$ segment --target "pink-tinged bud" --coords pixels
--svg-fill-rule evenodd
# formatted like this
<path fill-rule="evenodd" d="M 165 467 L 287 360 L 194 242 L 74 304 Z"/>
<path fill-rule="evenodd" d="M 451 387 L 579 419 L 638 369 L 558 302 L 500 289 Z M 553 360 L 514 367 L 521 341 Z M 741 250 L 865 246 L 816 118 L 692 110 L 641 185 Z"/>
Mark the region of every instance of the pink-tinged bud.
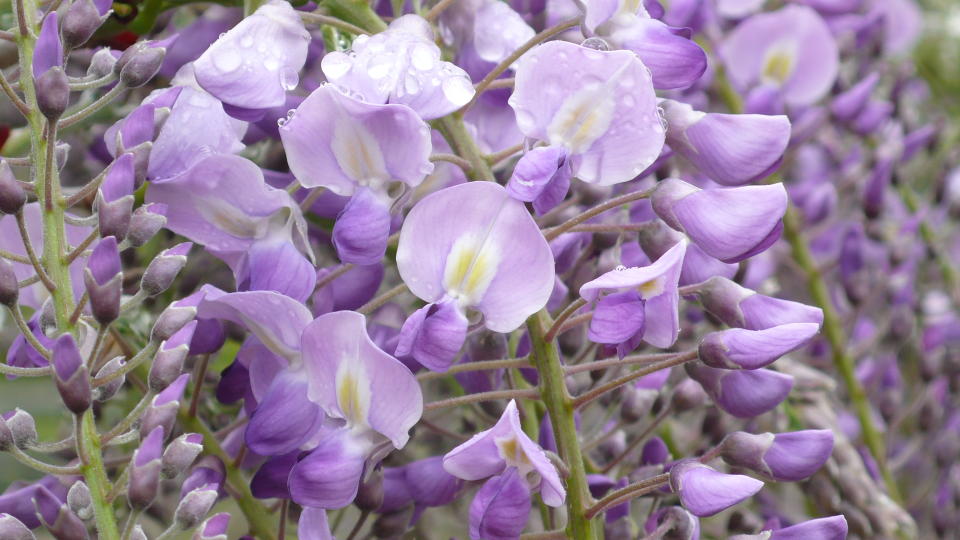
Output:
<path fill-rule="evenodd" d="M 750 469 L 767 478 L 777 481 L 799 481 L 809 477 L 822 467 L 831 454 L 834 441 L 833 433 L 829 430 L 806 430 L 797 432 L 751 434 L 743 432 L 735 432 L 728 435 L 721 445 L 721 457 L 729 464 Z"/>
<path fill-rule="evenodd" d="M 169 479 L 177 477 L 190 466 L 203 449 L 202 443 L 203 439 L 202 435 L 195 433 L 187 433 L 182 435 L 170 443 L 164 452 L 162 459 L 162 473 L 164 477 Z"/>
<path fill-rule="evenodd" d="M 52 360 L 56 380 L 56 384 L 64 403 L 69 410 L 75 414 L 83 413 L 91 406 L 92 394 L 87 368 L 82 359 L 73 337 L 69 333 L 60 336 L 54 344 L 52 352 Z"/>
<path fill-rule="evenodd" d="M 166 223 L 166 204 L 151 203 L 138 207 L 132 215 L 127 235 L 127 240 L 133 248 L 141 246 L 150 240 Z"/>
<path fill-rule="evenodd" d="M 63 20 L 61 31 L 64 47 L 68 49 L 73 49 L 81 46 L 87 42 L 93 34 L 103 23 L 105 19 L 91 0 L 73 0 Z"/>
<path fill-rule="evenodd" d="M 34 534 L 20 521 L 12 515 L 4 513 L 0 513 L 0 538 L 7 540 L 35 540 Z"/>
<path fill-rule="evenodd" d="M 5 259 L 0 259 L 0 304 L 6 305 L 14 309 L 20 309 L 16 307 L 19 296 L 19 287 L 16 274 L 12 264 Z"/>
<path fill-rule="evenodd" d="M 158 493 L 159 489 L 161 465 L 161 458 L 163 447 L 164 427 L 158 426 L 151 430 L 147 437 L 142 440 L 139 448 L 134 452 L 130 468 L 129 483 L 127 489 L 127 497 L 131 507 L 140 510 L 147 508 L 152 504 Z"/>
<path fill-rule="evenodd" d="M 209 485 L 191 491 L 184 496 L 180 501 L 175 511 L 174 518 L 178 526 L 183 530 L 188 530 L 197 526 L 209 512 L 218 498 L 218 491 L 216 485 Z"/>
<path fill-rule="evenodd" d="M 57 120 L 63 113 L 69 104 L 70 90 L 66 74 L 60 66 L 53 66 L 36 79 L 35 86 L 38 110 L 49 120 Z"/>
<path fill-rule="evenodd" d="M 756 494 L 764 486 L 763 482 L 747 476 L 721 473 L 695 460 L 691 459 L 681 461 L 673 465 L 670 471 L 670 484 L 673 491 L 678 495 L 683 506 L 694 515 L 700 517 L 710 516 L 739 503 Z"/>
<path fill-rule="evenodd" d="M 125 381 L 125 374 L 114 379 L 109 382 L 94 389 L 93 394 L 94 399 L 99 402 L 107 401 L 115 395 L 123 385 Z M 119 356 L 112 359 L 103 366 L 97 373 L 96 378 L 100 379 L 116 372 L 122 368 L 126 363 L 124 357 Z"/>
<path fill-rule="evenodd" d="M 34 493 L 33 504 L 40 521 L 51 535 L 58 540 L 78 540 L 88 538 L 86 526 L 57 496 L 45 487 L 39 487 Z"/>
<path fill-rule="evenodd" d="M 27 197 L 23 188 L 17 180 L 6 160 L 0 160 L 0 212 L 7 214 L 14 214 L 20 211 L 26 203 Z"/>
<path fill-rule="evenodd" d="M 114 236 L 119 241 L 126 237 L 129 227 L 134 201 L 134 154 L 126 153 L 120 156 L 111 166 L 99 190 L 95 203 L 99 224 L 99 230 L 102 237 Z"/>
<path fill-rule="evenodd" d="M 67 505 L 71 511 L 83 520 L 87 520 L 93 517 L 93 506 L 91 493 L 85 482 L 81 480 L 77 480 L 69 489 L 67 493 Z"/>
<path fill-rule="evenodd" d="M 193 244 L 189 242 L 185 242 L 165 250 L 152 260 L 145 271 L 141 280 L 141 289 L 150 296 L 155 296 L 167 290 L 187 262 L 187 256 Z"/>
<path fill-rule="evenodd" d="M 19 408 L 1 415 L 12 435 L 14 443 L 19 449 L 26 449 L 36 444 L 38 440 L 38 436 L 34 418 L 27 412 Z"/>
<path fill-rule="evenodd" d="M 190 377 L 188 374 L 183 374 L 154 398 L 141 419 L 140 431 L 142 436 L 147 436 L 156 426 L 163 426 L 165 434 L 171 432 L 179 407 L 179 402 L 182 397 Z"/>
<path fill-rule="evenodd" d="M 230 518 L 230 513 L 223 512 L 215 515 L 207 519 L 202 523 L 193 537 L 193 540 L 227 540 L 227 534 Z"/>
<path fill-rule="evenodd" d="M 94 249 L 88 260 L 84 275 L 84 281 L 89 298 L 91 311 L 97 321 L 103 325 L 111 324 L 119 315 L 123 278 L 116 237 L 110 236 L 101 240 Z"/>
<path fill-rule="evenodd" d="M 700 360 L 709 366 L 726 369 L 756 369 L 764 367 L 775 361 L 782 356 L 802 346 L 819 332 L 819 323 L 792 323 L 761 330 L 749 330 L 737 328 L 707 334 L 700 343 L 698 350 Z"/>
<path fill-rule="evenodd" d="M 136 88 L 144 85 L 158 72 L 162 64 L 166 49 L 151 42 L 144 41 L 127 48 L 121 55 L 114 66 L 113 71 L 119 76 L 122 83 L 131 88 Z"/>
<path fill-rule="evenodd" d="M 189 350 L 189 343 L 197 325 L 196 320 L 189 323 L 161 344 L 151 366 L 148 379 L 149 388 L 155 392 L 160 392 L 169 386 L 183 372 L 183 365 Z"/>

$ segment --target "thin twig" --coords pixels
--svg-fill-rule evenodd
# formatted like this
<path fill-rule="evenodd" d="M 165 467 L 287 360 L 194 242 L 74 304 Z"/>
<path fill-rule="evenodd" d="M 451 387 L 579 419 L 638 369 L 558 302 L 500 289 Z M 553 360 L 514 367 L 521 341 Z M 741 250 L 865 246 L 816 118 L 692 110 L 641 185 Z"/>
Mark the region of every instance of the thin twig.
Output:
<path fill-rule="evenodd" d="M 432 402 L 424 404 L 424 412 L 428 411 L 474 403 L 504 399 L 515 399 L 519 398 L 534 399 L 539 397 L 539 393 L 536 389 L 503 390 L 492 391 L 466 395 Z"/>
<path fill-rule="evenodd" d="M 657 415 L 631 443 L 615 458 L 605 465 L 601 471 L 602 475 L 608 473 L 625 459 L 643 443 L 671 413 L 671 407 L 668 405 L 663 407 Z"/>
<path fill-rule="evenodd" d="M 672 358 L 650 364 L 626 375 L 620 377 L 593 389 L 579 396 L 574 399 L 574 407 L 577 408 L 583 407 L 604 394 L 632 381 L 649 374 L 665 369 L 682 364 L 697 358 L 697 351 L 693 350 L 678 355 Z"/>
<path fill-rule="evenodd" d="M 81 243 L 77 246 L 66 256 L 65 261 L 66 265 L 70 264 L 83 254 L 86 250 L 99 236 L 99 232 L 98 228 L 94 228 Z"/>
<path fill-rule="evenodd" d="M 320 196 L 322 196 L 326 191 L 326 189 L 322 187 L 317 187 L 310 190 L 308 194 L 299 204 L 301 211 L 306 212 L 310 209 Z"/>
<path fill-rule="evenodd" d="M 659 353 L 632 355 L 620 359 L 615 357 L 609 359 L 567 366 L 564 368 L 567 375 L 578 373 L 585 371 L 592 371 L 603 370 L 612 367 L 616 367 L 637 364 L 651 364 L 655 362 L 674 358 L 674 357 L 696 351 L 687 351 L 687 353 Z"/>
<path fill-rule="evenodd" d="M 452 5 L 457 0 L 442 0 L 436 4 L 424 15 L 424 19 L 431 22 L 435 22 L 440 15 L 444 11 Z"/>
<path fill-rule="evenodd" d="M 652 194 L 653 189 L 628 193 L 614 198 L 606 202 L 591 208 L 558 226 L 543 230 L 545 238 L 550 241 L 562 234 L 572 229 L 576 226 L 600 214 L 628 203 L 647 198 Z"/>
<path fill-rule="evenodd" d="M 460 167 L 465 172 L 470 172 L 472 166 L 470 162 L 464 158 L 454 154 L 444 153 L 431 154 L 430 159 L 431 162 L 436 162 L 440 161 L 452 163 Z"/>
<path fill-rule="evenodd" d="M 484 159 L 492 166 L 493 166 L 506 159 L 520 152 L 524 149 L 524 143 L 518 143 L 518 144 L 508 147 L 498 152 L 484 156 Z"/>
<path fill-rule="evenodd" d="M 56 290 L 56 286 L 47 274 L 42 265 L 33 247 L 22 210 L 15 215 L 23 244 L 28 258 L 33 266 L 37 276 L 47 289 L 48 291 L 52 292 Z"/>
<path fill-rule="evenodd" d="M 422 381 L 444 377 L 448 375 L 464 372 L 500 369 L 530 367 L 529 361 L 527 357 L 516 358 L 471 362 L 464 363 L 451 366 L 446 372 L 435 372 L 431 371 L 419 373 L 416 377 L 418 381 Z"/>
<path fill-rule="evenodd" d="M 51 359 L 51 351 L 41 344 L 34 333 L 30 329 L 18 305 L 14 305 L 8 307 L 14 319 L 14 320 L 25 340 L 39 352 L 44 358 Z M 46 369 L 44 368 L 19 368 L 22 369 Z M 4 366 L 7 368 L 12 368 L 15 366 Z"/>
<path fill-rule="evenodd" d="M 125 84 L 119 83 L 101 97 L 84 107 L 63 118 L 60 122 L 60 127 L 63 129 L 70 127 L 87 118 L 101 109 L 113 101 L 120 93 L 126 89 Z"/>
<path fill-rule="evenodd" d="M 38 471 L 54 475 L 61 476 L 80 475 L 80 466 L 59 466 L 46 463 L 30 456 L 15 446 L 11 446 L 8 451 L 15 459 L 26 466 Z"/>
<path fill-rule="evenodd" d="M 30 113 L 30 109 L 27 105 L 16 93 L 0 69 L 0 87 L 18 110 L 24 117 L 29 117 Z"/>
<path fill-rule="evenodd" d="M 577 311 L 587 304 L 586 300 L 582 298 L 578 298 L 566 307 L 554 320 L 553 324 L 543 338 L 548 342 L 552 341 L 556 336 L 565 321 Z"/>
<path fill-rule="evenodd" d="M 669 482 L 670 475 L 667 473 L 636 482 L 625 487 L 614 491 L 604 497 L 586 511 L 585 517 L 591 519 L 600 513 L 611 507 L 616 506 L 633 498 L 638 497 L 657 489 Z"/>
<path fill-rule="evenodd" d="M 402 283 L 394 287 L 375 298 L 374 298 L 356 310 L 362 314 L 367 315 L 373 312 L 397 296 L 404 293 L 408 290 L 406 284 Z"/>
<path fill-rule="evenodd" d="M 318 290 L 332 282 L 356 266 L 351 263 L 345 263 L 330 272 L 317 281 L 314 290 Z"/>

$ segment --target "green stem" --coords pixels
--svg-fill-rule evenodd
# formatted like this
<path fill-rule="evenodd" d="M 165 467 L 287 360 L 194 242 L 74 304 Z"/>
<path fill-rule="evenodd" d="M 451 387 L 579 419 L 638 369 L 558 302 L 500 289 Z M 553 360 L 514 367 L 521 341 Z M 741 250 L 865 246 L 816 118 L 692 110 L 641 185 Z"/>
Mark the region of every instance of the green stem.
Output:
<path fill-rule="evenodd" d="M 834 364 L 842 379 L 849 395 L 859 422 L 864 441 L 877 464 L 891 498 L 898 502 L 902 501 L 897 485 L 892 476 L 888 467 L 884 440 L 872 419 L 872 410 L 865 392 L 855 374 L 855 362 L 847 347 L 847 337 L 841 320 L 831 299 L 827 284 L 817 264 L 801 231 L 801 219 L 794 207 L 789 207 L 784 217 L 784 237 L 791 247 L 793 258 L 805 275 L 808 288 L 814 302 L 823 312 L 823 331 L 831 349 Z"/>
<path fill-rule="evenodd" d="M 932 254 L 937 264 L 950 297 L 956 306 L 960 307 L 960 276 L 955 265 L 948 255 L 940 246 L 935 232 L 929 222 L 921 216 L 919 223 L 919 230 L 921 237 L 926 245 L 928 252 Z M 900 196 L 908 210 L 914 214 L 918 214 L 920 210 L 920 204 L 914 191 L 905 181 L 901 181 L 897 186 Z"/>
<path fill-rule="evenodd" d="M 254 498 L 249 486 L 249 482 L 234 464 L 234 460 L 220 445 L 214 432 L 199 419 L 191 416 L 184 409 L 178 417 L 185 430 L 200 433 L 203 437 L 203 445 L 205 453 L 219 458 L 226 470 L 227 481 L 231 489 L 236 495 L 234 499 L 246 518 L 252 535 L 260 540 L 276 540 L 276 528 L 269 518 L 269 511 L 264 505 Z"/>
<path fill-rule="evenodd" d="M 79 418 L 78 438 L 77 443 L 78 453 L 81 457 L 81 472 L 90 491 L 98 536 L 101 540 L 118 540 L 120 535 L 112 505 L 108 501 L 109 485 L 102 457 L 100 439 L 96 428 L 92 410 L 88 410 Z"/>
<path fill-rule="evenodd" d="M 527 320 L 532 347 L 532 361 L 539 374 L 541 396 L 548 410 L 560 456 L 570 469 L 570 475 L 567 481 L 567 504 L 568 514 L 566 530 L 569 537 L 581 540 L 595 540 L 598 536 L 598 524 L 584 514 L 592 501 L 588 488 L 584 463 L 574 419 L 574 404 L 565 384 L 565 376 L 556 344 L 545 340 L 545 331 L 552 323 L 546 310 L 542 310 Z"/>
<path fill-rule="evenodd" d="M 326 8 L 332 16 L 353 24 L 372 33 L 380 32 L 386 29 L 387 25 L 376 13 L 365 0 L 324 0 L 322 6 Z"/>
<path fill-rule="evenodd" d="M 451 147 L 456 155 L 465 159 L 470 165 L 470 170 L 465 172 L 470 180 L 494 180 L 493 173 L 487 160 L 467 130 L 461 114 L 454 113 L 434 121 L 434 127 L 440 132 Z"/>
<path fill-rule="evenodd" d="M 20 85 L 30 112 L 27 117 L 29 124 L 31 144 L 31 158 L 34 164 L 34 184 L 39 201 L 57 201 L 49 207 L 41 203 L 43 228 L 43 249 L 42 260 L 47 274 L 56 288 L 51 292 L 58 329 L 62 332 L 69 332 L 73 327 L 69 319 L 73 309 L 72 287 L 68 267 L 63 261 L 62 254 L 67 243 L 64 225 L 64 209 L 61 204 L 59 170 L 55 162 L 55 152 L 48 152 L 48 145 L 55 145 L 55 141 L 44 136 L 46 121 L 39 111 L 33 77 L 32 65 L 36 38 L 29 32 L 19 37 Z M 28 30 L 35 27 L 36 6 L 29 0 L 23 3 L 23 13 L 17 13 L 18 17 L 22 17 Z M 57 130 L 51 129 L 52 134 Z"/>

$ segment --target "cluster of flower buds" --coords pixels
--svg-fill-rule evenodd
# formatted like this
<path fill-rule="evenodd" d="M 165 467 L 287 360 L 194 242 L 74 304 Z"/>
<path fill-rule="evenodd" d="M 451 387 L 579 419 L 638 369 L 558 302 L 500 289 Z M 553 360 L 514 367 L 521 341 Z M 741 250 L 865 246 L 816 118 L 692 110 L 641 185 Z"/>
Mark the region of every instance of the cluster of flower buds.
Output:
<path fill-rule="evenodd" d="M 640 538 L 841 539 L 945 536 L 960 524 L 960 362 L 960 237 L 954 233 L 960 200 L 956 130 L 930 101 L 944 90 L 919 78 L 905 59 L 920 36 L 921 12 L 912 0 L 763 1 L 659 0 L 442 0 L 423 3 L 257 0 L 196 8 L 181 2 L 132 5 L 101 0 L 12 0 L 14 27 L 0 34 L 18 60 L 0 64 L 1 120 L 20 114 L 0 156 L 0 303 L 16 331 L 2 338 L 4 386 L 46 381 L 71 420 L 60 428 L 31 417 L 32 402 L 10 403 L 0 415 L 0 452 L 44 478 L 0 487 L 0 538 L 107 539 L 345 538 L 455 537 L 476 540 Z"/>

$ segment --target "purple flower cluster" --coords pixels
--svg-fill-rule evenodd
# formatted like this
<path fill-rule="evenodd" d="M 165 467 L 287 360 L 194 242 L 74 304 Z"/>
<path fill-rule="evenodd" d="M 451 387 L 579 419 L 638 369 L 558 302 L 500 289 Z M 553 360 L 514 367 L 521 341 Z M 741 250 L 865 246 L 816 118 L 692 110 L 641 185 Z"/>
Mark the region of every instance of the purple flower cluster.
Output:
<path fill-rule="evenodd" d="M 845 539 L 943 536 L 960 524 L 960 414 L 954 393 L 960 323 L 960 235 L 953 234 L 960 202 L 954 129 L 930 102 L 931 88 L 902 60 L 918 37 L 921 13 L 911 0 L 793 0 L 773 4 L 749 0 L 453 0 L 401 2 L 246 0 L 241 7 L 80 0 L 12 0 L 14 27 L 0 35 L 18 60 L 0 71 L 6 116 L 19 116 L 0 160 L 0 300 L 14 329 L 0 371 L 12 386 L 29 377 L 45 378 L 65 408 L 59 441 L 41 441 L 28 403 L 4 403 L 0 417 L 0 452 L 44 478 L 11 483 L 0 496 L 0 539 L 32 539 L 40 526 L 56 539 L 197 539 L 468 538 L 472 540 L 642 538 Z"/>

